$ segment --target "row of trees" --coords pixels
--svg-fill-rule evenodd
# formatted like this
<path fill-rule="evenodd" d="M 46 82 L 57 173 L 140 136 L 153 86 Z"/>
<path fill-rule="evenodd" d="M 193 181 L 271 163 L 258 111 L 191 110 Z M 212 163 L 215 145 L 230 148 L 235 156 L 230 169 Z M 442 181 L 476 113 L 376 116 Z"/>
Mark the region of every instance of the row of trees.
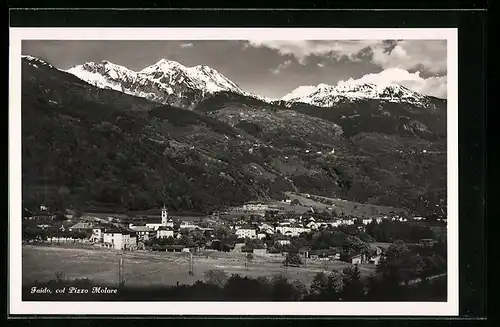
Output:
<path fill-rule="evenodd" d="M 373 221 L 368 224 L 365 229 L 366 233 L 368 234 L 376 240 L 380 242 L 392 242 L 396 240 L 402 240 L 415 243 L 422 239 L 432 239 L 436 238 L 435 233 L 427 226 L 414 223 L 405 223 L 387 220 L 382 220 L 379 224 Z"/>

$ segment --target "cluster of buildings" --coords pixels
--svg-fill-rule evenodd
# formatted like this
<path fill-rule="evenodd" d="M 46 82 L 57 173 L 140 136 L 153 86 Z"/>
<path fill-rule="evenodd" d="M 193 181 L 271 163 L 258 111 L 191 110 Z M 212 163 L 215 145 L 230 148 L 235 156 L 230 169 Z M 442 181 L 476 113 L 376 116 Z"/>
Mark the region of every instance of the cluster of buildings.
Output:
<path fill-rule="evenodd" d="M 260 203 L 258 202 L 251 202 L 243 205 L 239 207 L 234 207 L 230 209 L 227 213 L 245 214 L 252 215 L 258 215 L 264 217 L 268 213 L 272 213 L 279 214 L 284 212 L 284 208 L 277 205 Z"/>
<path fill-rule="evenodd" d="M 190 222 L 181 222 L 179 229 L 174 229 L 174 221 L 169 218 L 167 209 L 164 206 L 161 211 L 161 220 L 158 222 L 150 222 L 142 224 L 129 224 L 125 226 L 121 224 L 101 221 L 95 222 L 79 222 L 72 226 L 67 230 L 82 232 L 89 234 L 89 241 L 95 244 L 99 244 L 105 247 L 121 250 L 136 250 L 140 242 L 144 242 L 156 238 L 166 238 L 170 237 L 177 238 L 182 238 L 181 230 L 186 229 L 190 230 L 194 229 L 198 229 L 204 232 L 209 232 L 213 230 L 209 228 L 202 228 Z"/>
<path fill-rule="evenodd" d="M 275 226 L 272 226 L 267 223 L 262 223 L 251 225 L 245 222 L 241 222 L 241 224 L 233 226 L 233 228 L 238 238 L 256 238 L 261 239 L 266 237 L 266 235 L 270 235 L 278 233 L 284 236 L 295 237 L 299 236 L 303 233 L 308 233 L 321 228 L 336 227 L 355 224 L 356 219 L 352 218 L 339 219 L 328 221 L 316 221 L 313 217 L 305 218 L 301 216 L 298 218 L 286 218 Z M 372 218 L 362 220 L 363 225 L 368 225 L 372 220 Z M 381 222 L 383 218 L 374 218 L 378 224 Z"/>

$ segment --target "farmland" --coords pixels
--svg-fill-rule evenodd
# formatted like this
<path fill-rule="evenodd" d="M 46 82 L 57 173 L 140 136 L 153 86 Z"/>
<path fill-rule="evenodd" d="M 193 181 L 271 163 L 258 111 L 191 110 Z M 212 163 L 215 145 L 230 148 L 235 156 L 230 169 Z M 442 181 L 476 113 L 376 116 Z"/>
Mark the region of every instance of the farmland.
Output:
<path fill-rule="evenodd" d="M 247 262 L 247 269 L 245 269 L 245 254 L 240 252 L 201 252 L 193 255 L 194 276 L 189 276 L 189 253 L 143 252 L 125 252 L 100 248 L 89 248 L 62 246 L 40 246 L 24 245 L 23 250 L 23 284 L 27 285 L 35 281 L 47 281 L 53 279 L 57 272 L 61 272 L 66 279 L 86 278 L 92 281 L 109 284 L 118 283 L 118 275 L 119 259 L 123 258 L 124 278 L 127 285 L 148 286 L 157 285 L 191 284 L 199 280 L 203 280 L 205 271 L 212 269 L 222 269 L 228 274 L 238 274 L 242 276 L 261 277 L 271 277 L 282 274 L 291 280 L 299 280 L 305 284 L 309 284 L 317 272 L 326 270 L 330 271 L 335 269 L 341 270 L 350 264 L 338 261 L 330 261 L 326 264 L 318 260 L 307 260 L 306 267 L 282 267 L 283 258 L 274 258 L 259 256 L 255 256 L 253 260 Z M 360 266 L 361 273 L 366 276 L 373 271 L 373 267 L 367 264 Z"/>
<path fill-rule="evenodd" d="M 292 200 L 298 200 L 303 207 L 312 207 L 318 211 L 322 211 L 331 209 L 335 210 L 338 214 L 343 214 L 347 216 L 366 217 L 376 217 L 389 216 L 393 212 L 403 213 L 406 210 L 399 208 L 354 202 L 336 198 L 332 198 L 315 195 L 307 196 L 306 194 L 302 194 L 287 192 L 287 196 Z"/>

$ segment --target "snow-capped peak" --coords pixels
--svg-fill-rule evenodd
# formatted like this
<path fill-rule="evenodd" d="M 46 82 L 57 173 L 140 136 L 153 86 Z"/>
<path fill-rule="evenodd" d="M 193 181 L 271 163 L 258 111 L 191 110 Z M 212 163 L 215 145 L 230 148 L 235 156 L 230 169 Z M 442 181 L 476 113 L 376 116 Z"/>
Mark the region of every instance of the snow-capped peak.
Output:
<path fill-rule="evenodd" d="M 428 97 L 417 92 L 412 91 L 402 85 L 390 83 L 382 84 L 364 83 L 360 83 L 351 80 L 347 81 L 341 81 L 335 86 L 322 83 L 315 86 L 300 86 L 280 99 L 284 101 L 305 103 L 318 106 L 327 107 L 333 106 L 339 102 L 351 102 L 356 100 L 369 99 L 378 99 L 393 102 L 404 102 L 425 105 L 428 101 Z"/>
<path fill-rule="evenodd" d="M 207 95 L 219 92 L 229 92 L 241 94 L 247 96 L 253 96 L 245 91 L 214 69 L 210 67 L 202 65 L 191 67 L 186 67 L 179 63 L 165 59 L 161 59 L 154 64 L 139 71 L 134 71 L 122 66 L 105 61 L 98 63 L 90 62 L 70 68 L 66 71 L 98 87 L 118 90 L 133 95 L 147 98 L 153 101 L 185 107 L 190 107 Z"/>
<path fill-rule="evenodd" d="M 37 67 L 37 64 L 43 65 L 47 66 L 51 68 L 55 68 L 54 66 L 37 57 L 29 55 L 22 55 L 21 58 L 27 60 L 27 61 L 29 64 L 34 66 Z"/>
<path fill-rule="evenodd" d="M 165 72 L 169 72 L 173 69 L 181 69 L 185 68 L 183 65 L 175 61 L 165 60 L 167 59 L 162 59 L 157 62 L 156 63 L 141 70 L 139 73 L 144 74 L 148 74 L 155 73 L 159 71 Z"/>

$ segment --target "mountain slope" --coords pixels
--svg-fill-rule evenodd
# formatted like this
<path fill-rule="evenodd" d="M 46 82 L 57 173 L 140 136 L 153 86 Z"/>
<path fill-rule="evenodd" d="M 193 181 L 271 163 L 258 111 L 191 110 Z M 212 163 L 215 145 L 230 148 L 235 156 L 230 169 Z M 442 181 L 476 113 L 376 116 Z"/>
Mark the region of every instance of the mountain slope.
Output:
<path fill-rule="evenodd" d="M 368 127 L 374 129 L 379 127 L 372 116 L 365 115 L 366 124 L 359 126 L 357 130 L 342 119 L 322 119 L 315 117 L 314 112 L 307 112 L 304 107 L 330 112 L 335 110 L 331 108 L 325 108 L 296 104 L 290 107 L 282 103 L 272 104 L 243 97 L 239 95 L 221 93 L 203 101 L 194 109 L 237 128 L 244 129 L 262 143 L 279 150 L 279 156 L 275 154 L 268 156 L 271 166 L 291 180 L 298 189 L 305 192 L 369 203 L 396 206 L 403 206 L 421 214 L 430 213 L 441 214 L 440 209 L 446 199 L 446 139 L 436 138 L 428 140 L 414 135 L 385 130 L 371 131 Z M 400 120 L 389 116 L 392 126 L 401 126 Z M 342 114 L 354 109 L 351 107 L 338 108 Z M 389 104 L 396 107 L 387 109 L 397 112 L 399 104 Z M 255 145 L 252 151 L 265 151 Z M 376 100 L 370 100 L 380 105 L 389 105 Z"/>
<path fill-rule="evenodd" d="M 98 63 L 90 62 L 70 68 L 66 71 L 99 88 L 109 88 L 157 102 L 190 109 L 207 95 L 223 91 L 230 92 L 252 96 L 239 88 L 236 84 L 215 70 L 207 66 L 186 67 L 177 62 L 164 59 L 138 72 L 133 71 L 125 67 L 105 61 Z"/>
<path fill-rule="evenodd" d="M 352 136 L 362 132 L 371 132 L 420 138 L 431 140 L 440 139 L 445 140 L 447 127 L 446 118 L 446 101 L 414 92 L 402 86 L 393 84 L 387 85 L 340 83 L 336 86 L 321 84 L 317 86 L 304 86 L 298 88 L 274 103 L 299 112 L 336 122 L 343 127 L 345 135 Z"/>
<path fill-rule="evenodd" d="M 208 210 L 258 199 L 280 198 L 283 191 L 293 190 L 363 202 L 408 208 L 422 215 L 436 213 L 446 202 L 446 143 L 444 139 L 421 137 L 386 131 L 374 133 L 369 128 L 375 120 L 371 115 L 380 106 L 391 113 L 391 124 L 397 121 L 397 117 L 412 111 L 421 118 L 433 117 L 424 108 L 372 99 L 362 101 L 373 104 L 358 108 L 359 104 L 329 108 L 286 102 L 274 104 L 233 92 L 217 92 L 207 95 L 191 110 L 161 104 L 114 90 L 98 88 L 36 59 L 24 58 L 22 67 L 23 201 L 38 204 L 42 202 L 107 207 L 116 210 L 149 209 L 165 204 L 174 210 Z M 356 128 L 334 113 L 348 114 L 366 108 L 365 123 Z"/>
<path fill-rule="evenodd" d="M 23 149 L 23 202 L 34 204 L 47 202 L 51 205 L 99 206 L 123 210 L 144 209 L 158 207 L 164 203 L 174 210 L 209 210 L 216 207 L 236 204 L 255 199 L 275 196 L 285 190 L 293 190 L 293 186 L 265 163 L 261 154 L 250 155 L 247 150 L 254 140 L 241 135 L 240 131 L 224 123 L 188 110 L 162 105 L 116 91 L 96 88 L 71 75 L 48 66 L 33 63 L 25 58 L 22 67 L 23 80 L 22 117 Z M 266 178 L 260 178 L 258 174 L 249 170 L 252 165 L 257 166 Z"/>

